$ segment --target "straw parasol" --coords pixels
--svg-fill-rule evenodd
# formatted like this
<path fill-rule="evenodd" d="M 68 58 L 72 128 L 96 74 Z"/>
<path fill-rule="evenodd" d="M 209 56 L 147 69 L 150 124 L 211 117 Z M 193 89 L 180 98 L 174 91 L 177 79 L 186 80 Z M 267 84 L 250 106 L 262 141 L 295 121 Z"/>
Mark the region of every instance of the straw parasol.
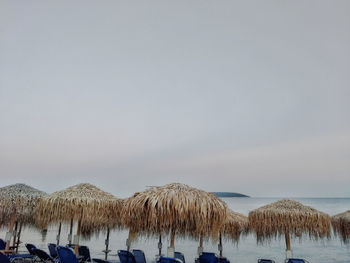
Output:
<path fill-rule="evenodd" d="M 173 183 L 164 186 L 156 187 L 152 187 L 125 200 L 122 215 L 123 222 L 129 229 L 130 233 L 139 233 L 149 235 L 160 234 L 171 234 L 171 242 L 168 252 L 169 256 L 173 256 L 175 234 L 180 235 L 189 235 L 197 238 L 202 233 L 208 235 L 218 234 L 221 227 L 226 217 L 227 206 L 223 201 L 213 194 L 183 184 Z M 161 243 L 159 248 L 161 251 Z"/>
<path fill-rule="evenodd" d="M 219 243 L 218 248 L 220 256 L 221 258 L 223 253 L 222 237 L 238 242 L 239 238 L 242 233 L 247 233 L 248 231 L 248 226 L 249 224 L 248 217 L 242 214 L 235 212 L 228 208 L 225 222 L 222 226 L 219 233 Z M 200 247 L 202 247 L 202 239 L 201 237 L 200 242 L 201 242 Z"/>
<path fill-rule="evenodd" d="M 328 215 L 313 208 L 292 200 L 281 200 L 259 208 L 250 212 L 248 217 L 249 219 L 250 228 L 256 232 L 258 242 L 263 242 L 264 240 L 283 235 L 285 236 L 287 257 L 288 258 L 292 256 L 290 245 L 290 236 L 300 236 L 304 233 L 308 234 L 310 237 L 319 238 L 330 237 L 330 218 Z"/>
<path fill-rule="evenodd" d="M 341 237 L 344 243 L 346 243 L 346 244 L 350 242 L 350 210 L 347 211 L 336 215 L 331 218 L 333 228 L 335 233 L 339 234 Z"/>
<path fill-rule="evenodd" d="M 221 231 L 222 235 L 232 240 L 237 241 L 239 240 L 241 233 L 244 233 L 248 231 L 248 226 L 249 224 L 248 217 L 242 214 L 235 212 L 230 209 L 228 209 L 227 213 L 227 217 L 225 222 L 221 229 Z"/>
<path fill-rule="evenodd" d="M 38 224 L 42 226 L 54 223 L 66 222 L 70 223 L 74 221 L 78 222 L 77 234 L 75 238 L 75 252 L 78 254 L 79 238 L 82 233 L 93 233 L 100 230 L 119 225 L 120 221 L 120 210 L 122 206 L 122 202 L 111 194 L 103 191 L 95 186 L 88 184 L 78 184 L 56 192 L 43 198 L 38 204 L 36 208 L 36 219 Z"/>
<path fill-rule="evenodd" d="M 16 224 L 20 223 L 20 229 L 22 224 L 34 224 L 34 214 L 33 212 L 36 205 L 41 198 L 46 195 L 46 193 L 24 184 L 15 184 L 7 186 L 0 188 L 0 224 L 3 225 L 9 224 L 9 232 L 6 236 L 6 250 L 10 249 L 9 248 L 14 226 Z"/>

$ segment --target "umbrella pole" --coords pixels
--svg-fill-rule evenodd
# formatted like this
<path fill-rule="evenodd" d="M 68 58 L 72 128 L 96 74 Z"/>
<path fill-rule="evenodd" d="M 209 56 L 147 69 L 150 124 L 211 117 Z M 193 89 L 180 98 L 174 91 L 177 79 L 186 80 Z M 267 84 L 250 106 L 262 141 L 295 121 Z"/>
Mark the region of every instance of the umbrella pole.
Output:
<path fill-rule="evenodd" d="M 159 254 L 159 258 L 161 256 L 162 248 L 162 241 L 161 234 L 159 234 L 159 240 L 158 244 Z"/>
<path fill-rule="evenodd" d="M 128 237 L 126 241 L 127 251 L 130 251 L 131 243 L 131 233 L 129 229 Z"/>
<path fill-rule="evenodd" d="M 223 256 L 223 251 L 222 240 L 222 236 L 220 231 L 219 236 L 219 243 L 218 247 L 220 258 L 224 257 Z"/>
<path fill-rule="evenodd" d="M 200 256 L 203 252 L 203 238 L 201 234 L 200 236 L 199 244 L 198 251 L 198 256 Z"/>
<path fill-rule="evenodd" d="M 68 238 L 69 244 L 70 247 L 72 244 L 72 239 L 73 225 L 73 219 L 72 217 L 70 224 L 70 230 Z"/>
<path fill-rule="evenodd" d="M 14 223 L 15 225 L 15 219 L 11 219 L 9 229 L 9 231 L 6 236 L 6 246 L 5 250 L 9 250 L 10 248 L 10 244 L 13 233 Z"/>
<path fill-rule="evenodd" d="M 16 246 L 17 244 L 16 248 L 16 252 L 17 254 L 18 250 L 20 243 L 20 238 L 22 227 L 22 223 L 20 223 L 20 224 L 17 237 L 17 242 Z"/>
<path fill-rule="evenodd" d="M 287 232 L 285 233 L 286 247 L 286 256 L 287 260 L 288 258 L 292 258 L 292 254 L 290 242 L 290 236 L 289 232 Z"/>
<path fill-rule="evenodd" d="M 172 228 L 171 233 L 170 247 L 168 247 L 168 255 L 166 256 L 170 257 L 174 257 L 175 255 L 175 232 Z"/>
<path fill-rule="evenodd" d="M 77 230 L 77 234 L 75 239 L 76 239 L 74 243 L 75 243 L 74 246 L 74 250 L 76 255 L 80 254 L 79 253 L 79 243 L 81 228 L 81 218 L 78 222 Z"/>
<path fill-rule="evenodd" d="M 16 245 L 17 233 L 18 225 L 18 221 L 15 222 L 15 223 L 13 235 L 13 245 L 11 246 L 15 247 Z"/>
<path fill-rule="evenodd" d="M 59 245 L 61 232 L 61 227 L 62 223 L 60 222 L 59 224 L 58 233 L 56 238 L 57 242 L 57 247 Z"/>
<path fill-rule="evenodd" d="M 106 246 L 104 253 L 105 253 L 105 260 L 107 260 L 108 256 L 109 251 L 110 252 L 108 248 L 109 248 L 109 240 L 110 230 L 111 229 L 107 228 L 107 234 L 105 242 L 105 246 Z"/>

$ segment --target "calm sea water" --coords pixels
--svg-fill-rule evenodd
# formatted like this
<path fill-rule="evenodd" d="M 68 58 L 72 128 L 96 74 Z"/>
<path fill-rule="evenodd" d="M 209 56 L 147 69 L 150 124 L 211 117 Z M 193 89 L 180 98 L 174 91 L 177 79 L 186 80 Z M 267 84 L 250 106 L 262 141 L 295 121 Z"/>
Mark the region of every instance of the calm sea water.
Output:
<path fill-rule="evenodd" d="M 228 240 L 224 241 L 224 256 L 228 258 L 232 263 L 249 263 L 257 262 L 257 258 L 269 258 L 273 259 L 277 262 L 284 262 L 285 254 L 285 243 L 284 238 L 274 240 L 267 244 L 261 245 L 256 243 L 256 238 L 252 234 L 241 238 L 238 244 L 233 243 Z M 310 263 L 322 263 L 337 262 L 341 263 L 350 262 L 350 246 L 343 245 L 338 237 L 333 237 L 329 240 L 324 240 L 314 241 L 306 237 L 301 240 L 297 239 L 291 242 L 294 257 L 299 257 L 307 259 Z M 332 215 L 345 211 L 350 209 L 350 198 L 292 198 L 298 201 Z M 248 211 L 278 200 L 282 198 L 223 198 L 229 207 L 235 211 L 248 215 Z M 22 233 L 22 246 L 20 250 L 25 251 L 23 243 L 34 243 L 40 248 L 47 250 L 47 243 L 55 243 L 57 227 L 51 227 L 45 235 L 32 229 L 25 229 Z M 110 248 L 112 251 L 109 255 L 108 259 L 113 260 L 117 260 L 116 251 L 119 249 L 126 249 L 125 242 L 128 235 L 128 230 L 116 231 L 111 231 L 110 238 Z M 198 242 L 187 239 L 176 239 L 175 243 L 176 251 L 180 251 L 185 254 L 186 262 L 193 262 L 197 252 Z M 144 250 L 148 262 L 153 262 L 157 253 L 157 239 L 147 239 L 141 238 L 132 244 L 132 248 L 135 248 Z M 91 251 L 92 257 L 101 258 L 105 257 L 103 253 L 105 236 L 102 233 L 98 236 L 93 237 L 89 240 L 81 240 L 81 244 L 88 245 Z M 204 244 L 204 251 L 217 252 L 217 244 L 209 241 Z M 66 244 L 67 240 L 68 226 L 62 227 L 61 244 Z M 169 243 L 169 237 L 163 237 L 163 253 L 166 253 L 166 248 Z M 0 231 L 1 237 L 5 237 L 5 230 Z"/>

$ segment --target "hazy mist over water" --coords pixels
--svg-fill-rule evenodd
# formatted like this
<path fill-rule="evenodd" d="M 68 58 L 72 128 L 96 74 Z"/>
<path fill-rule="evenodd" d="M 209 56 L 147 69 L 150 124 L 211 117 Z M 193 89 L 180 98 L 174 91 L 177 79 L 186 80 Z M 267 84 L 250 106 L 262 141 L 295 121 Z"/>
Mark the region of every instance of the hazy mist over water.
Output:
<path fill-rule="evenodd" d="M 82 182 L 89 182 L 119 197 L 129 196 L 136 191 L 142 191 L 146 185 L 161 185 L 173 182 L 185 183 L 207 191 L 237 191 L 253 196 L 267 196 L 350 197 L 350 147 L 350 33 L 350 2 L 317 0 L 303 1 L 219 1 L 136 2 L 79 0 L 75 1 L 24 1 L 3 0 L 0 4 L 0 171 L 2 185 L 24 182 L 49 193 Z"/>

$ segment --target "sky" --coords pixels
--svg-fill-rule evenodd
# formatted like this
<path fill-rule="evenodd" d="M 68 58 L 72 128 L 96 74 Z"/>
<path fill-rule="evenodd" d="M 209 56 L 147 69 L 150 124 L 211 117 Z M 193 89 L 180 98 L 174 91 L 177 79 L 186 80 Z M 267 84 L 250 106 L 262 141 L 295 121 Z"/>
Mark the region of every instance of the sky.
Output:
<path fill-rule="evenodd" d="M 149 186 L 177 182 L 184 183 L 208 191 L 231 191 L 258 197 L 350 197 L 350 5 L 349 1 L 150 1 L 22 1 L 0 0 L 0 186 L 22 182 L 50 193 L 81 182 L 92 183 L 119 197 L 126 197 Z"/>

